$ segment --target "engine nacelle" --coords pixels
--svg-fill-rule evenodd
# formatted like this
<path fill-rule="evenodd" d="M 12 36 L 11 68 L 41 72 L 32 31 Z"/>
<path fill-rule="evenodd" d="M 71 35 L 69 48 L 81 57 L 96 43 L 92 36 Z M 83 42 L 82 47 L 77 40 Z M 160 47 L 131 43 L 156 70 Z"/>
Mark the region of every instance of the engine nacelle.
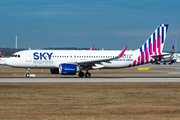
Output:
<path fill-rule="evenodd" d="M 53 74 L 59 74 L 59 69 L 57 68 L 53 69 L 50 69 L 50 73 Z"/>
<path fill-rule="evenodd" d="M 79 71 L 79 67 L 77 65 L 73 64 L 60 64 L 59 69 L 59 74 L 66 75 L 74 75 Z"/>

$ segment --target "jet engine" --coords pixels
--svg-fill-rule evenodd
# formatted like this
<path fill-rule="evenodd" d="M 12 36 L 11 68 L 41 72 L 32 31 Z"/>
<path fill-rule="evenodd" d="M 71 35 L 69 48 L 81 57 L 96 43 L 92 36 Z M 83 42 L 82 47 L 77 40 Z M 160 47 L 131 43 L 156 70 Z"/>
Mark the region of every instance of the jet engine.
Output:
<path fill-rule="evenodd" d="M 55 74 L 68 75 L 74 75 L 79 71 L 79 67 L 77 65 L 73 64 L 60 64 L 59 66 L 59 70 L 58 68 L 52 69 L 50 69 L 51 74 Z"/>
<path fill-rule="evenodd" d="M 77 65 L 73 64 L 60 64 L 59 69 L 59 74 L 66 75 L 73 75 L 77 73 L 79 71 L 79 67 Z"/>

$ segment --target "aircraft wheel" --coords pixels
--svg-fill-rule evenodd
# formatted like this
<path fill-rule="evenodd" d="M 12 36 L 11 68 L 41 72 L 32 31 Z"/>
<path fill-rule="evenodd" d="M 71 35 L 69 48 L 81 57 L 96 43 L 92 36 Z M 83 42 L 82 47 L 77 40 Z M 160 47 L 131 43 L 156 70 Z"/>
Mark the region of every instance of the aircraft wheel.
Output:
<path fill-rule="evenodd" d="M 30 76 L 27 72 L 26 77 L 26 78 L 30 78 L 28 77 Z"/>
<path fill-rule="evenodd" d="M 92 77 L 91 76 L 91 74 L 89 73 L 85 73 L 85 77 L 88 78 Z"/>
<path fill-rule="evenodd" d="M 83 72 L 79 72 L 78 76 L 79 74 L 79 77 L 83 77 L 84 75 L 84 73 Z"/>

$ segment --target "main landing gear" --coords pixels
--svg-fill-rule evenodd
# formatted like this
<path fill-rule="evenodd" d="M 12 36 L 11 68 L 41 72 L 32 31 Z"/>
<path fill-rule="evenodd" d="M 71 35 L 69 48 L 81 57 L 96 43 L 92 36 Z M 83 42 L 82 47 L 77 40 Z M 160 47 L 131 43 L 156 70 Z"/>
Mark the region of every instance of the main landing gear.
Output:
<path fill-rule="evenodd" d="M 27 68 L 27 74 L 25 75 L 28 79 L 30 75 L 29 73 L 30 69 L 31 68 Z"/>
<path fill-rule="evenodd" d="M 86 78 L 90 78 L 91 76 L 91 74 L 87 71 L 85 74 L 85 76 Z M 84 77 L 84 74 L 81 70 L 78 75 L 80 76 L 78 77 Z"/>

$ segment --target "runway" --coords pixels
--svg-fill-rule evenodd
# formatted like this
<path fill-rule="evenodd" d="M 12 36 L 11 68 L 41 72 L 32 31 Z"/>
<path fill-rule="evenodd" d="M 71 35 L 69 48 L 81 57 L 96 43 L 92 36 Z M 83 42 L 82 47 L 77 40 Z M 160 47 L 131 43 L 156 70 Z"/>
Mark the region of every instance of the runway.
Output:
<path fill-rule="evenodd" d="M 28 82 L 32 83 L 41 82 L 180 82 L 180 78 L 0 78 L 0 82 Z"/>
<path fill-rule="evenodd" d="M 172 78 L 180 78 L 180 63 L 175 63 L 171 65 L 167 64 L 168 65 L 159 65 L 153 64 L 149 63 L 151 64 L 142 65 L 128 68 L 116 69 L 110 69 L 92 70 L 90 71 L 91 75 L 91 78 L 79 78 L 78 75 L 67 75 L 51 74 L 49 69 L 31 69 L 30 74 L 35 76 L 35 77 L 27 79 L 26 77 L 25 79 L 26 69 L 22 68 L 13 68 L 6 66 L 0 66 L 0 82 L 6 82 L 14 80 L 18 82 L 18 81 L 23 82 L 72 82 L 133 82 L 138 79 L 138 82 L 148 82 L 160 80 L 161 81 L 168 81 L 171 77 L 170 83 L 173 79 Z M 148 70 L 138 70 L 138 68 L 151 68 Z M 158 78 L 162 78 L 162 80 L 160 79 Z"/>

